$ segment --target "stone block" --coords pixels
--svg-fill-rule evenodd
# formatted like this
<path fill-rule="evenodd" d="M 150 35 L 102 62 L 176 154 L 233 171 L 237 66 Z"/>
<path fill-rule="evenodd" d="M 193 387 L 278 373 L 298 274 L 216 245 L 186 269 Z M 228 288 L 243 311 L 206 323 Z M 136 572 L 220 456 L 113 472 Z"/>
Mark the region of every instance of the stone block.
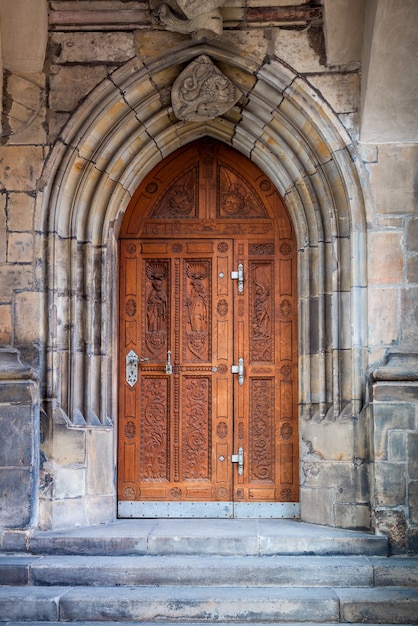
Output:
<path fill-rule="evenodd" d="M 250 57 L 261 64 L 265 57 L 268 51 L 270 42 L 265 38 L 264 29 L 258 29 L 244 30 L 228 31 L 224 31 L 222 38 L 227 43 L 234 44 L 240 51 L 240 55 L 246 58 Z"/>
<path fill-rule="evenodd" d="M 64 66 L 56 68 L 56 73 L 51 76 L 50 106 L 53 111 L 64 112 L 72 111 L 83 98 L 107 76 L 107 68 L 98 66 Z"/>
<path fill-rule="evenodd" d="M 371 525 L 371 517 L 370 506 L 366 504 L 352 504 L 338 503 L 334 505 L 336 526 L 342 528 L 356 530 L 369 529 Z"/>
<path fill-rule="evenodd" d="M 166 31 L 136 31 L 133 40 L 136 52 L 139 57 L 145 61 L 161 53 L 161 50 L 169 51 L 169 50 L 178 48 L 180 44 L 189 39 L 188 35 Z"/>
<path fill-rule="evenodd" d="M 59 425 L 54 427 L 53 438 L 53 449 L 52 453 L 54 463 L 61 465 L 85 464 L 86 453 L 85 446 L 86 431 L 84 430 L 69 429 L 64 426 Z"/>
<path fill-rule="evenodd" d="M 413 524 L 418 526 L 418 481 L 413 481 L 408 484 L 408 496 L 409 512 L 410 522 Z"/>
<path fill-rule="evenodd" d="M 79 498 L 85 494 L 85 478 L 86 472 L 85 468 L 75 468 L 66 467 L 62 468 L 56 468 L 54 474 L 54 497 L 58 499 L 75 498 Z"/>
<path fill-rule="evenodd" d="M 407 282 L 410 284 L 418 284 L 418 254 L 408 259 L 407 260 Z"/>
<path fill-rule="evenodd" d="M 386 535 L 389 541 L 389 555 L 402 553 L 407 549 L 407 524 L 404 511 L 402 510 L 392 510 L 378 509 L 375 514 L 375 524 L 377 532 Z"/>
<path fill-rule="evenodd" d="M 12 305 L 7 304 L 3 305 L 0 305 L 0 345 L 6 345 L 11 343 L 12 331 L 11 306 Z"/>
<path fill-rule="evenodd" d="M 311 454 L 323 460 L 352 461 L 354 455 L 353 442 L 353 433 L 354 426 L 352 422 L 324 422 L 320 424 L 307 422 L 302 425 L 301 432 L 303 438 L 309 449 Z M 360 454 L 357 450 L 356 454 Z"/>
<path fill-rule="evenodd" d="M 51 37 L 53 43 L 59 47 L 60 52 L 56 62 L 61 63 L 123 63 L 135 56 L 135 50 L 132 32 L 67 32 L 65 33 L 53 33 Z"/>
<path fill-rule="evenodd" d="M 336 113 L 347 113 L 357 111 L 359 106 L 359 78 L 357 73 L 347 73 L 343 74 L 333 73 L 328 74 L 314 75 L 309 76 L 309 81 L 315 89 L 319 90 L 324 98 Z"/>
<path fill-rule="evenodd" d="M 373 404 L 374 456 L 375 459 L 385 460 L 389 459 L 388 439 L 391 432 L 412 429 L 415 427 L 415 412 L 413 404 L 392 404 L 377 403 Z"/>
<path fill-rule="evenodd" d="M 408 470 L 409 478 L 414 480 L 418 479 L 418 432 L 412 432 L 408 434 Z"/>
<path fill-rule="evenodd" d="M 7 213 L 8 218 L 7 223 L 9 231 L 30 231 L 33 227 L 33 216 L 35 204 L 35 199 L 30 195 L 26 193 L 11 193 L 8 200 Z"/>
<path fill-rule="evenodd" d="M 8 257 L 7 259 L 9 263 L 30 263 L 33 259 L 33 237 L 32 233 L 19 232 L 19 233 L 11 232 L 8 237 Z"/>
<path fill-rule="evenodd" d="M 403 279 L 404 262 L 403 247 L 403 234 L 400 232 L 370 232 L 369 237 L 368 264 L 370 285 L 390 285 L 402 283 Z"/>
<path fill-rule="evenodd" d="M 413 217 L 408 220 L 407 225 L 406 248 L 408 252 L 418 252 L 418 217 Z"/>
<path fill-rule="evenodd" d="M 85 498 L 68 498 L 63 500 L 56 500 L 51 502 L 49 508 L 49 519 L 44 520 L 49 523 L 49 527 L 56 530 L 68 528 L 73 528 L 79 526 L 88 526 L 88 519 L 86 513 Z"/>
<path fill-rule="evenodd" d="M 401 329 L 402 333 L 402 342 L 406 345 L 410 344 L 417 345 L 418 312 L 418 287 L 410 287 L 410 288 L 403 290 L 401 296 L 401 313 L 402 325 Z"/>
<path fill-rule="evenodd" d="M 324 66 L 321 62 L 321 58 L 311 46 L 309 39 L 304 31 L 277 29 L 272 33 L 272 37 L 275 53 L 279 59 L 283 60 L 292 67 L 297 69 L 298 73 L 316 73 L 324 71 Z"/>
<path fill-rule="evenodd" d="M 7 468 L 0 468 L 0 499 L 2 502 L 2 506 L 0 510 L 0 527 L 15 528 L 26 528 L 30 523 L 31 519 L 33 480 L 31 468 L 22 468 L 11 467 Z"/>
<path fill-rule="evenodd" d="M 364 464 L 358 466 L 350 462 L 328 462 L 321 461 L 317 462 L 302 462 L 302 469 L 304 476 L 303 486 L 307 488 L 327 489 L 329 485 L 335 485 L 335 500 L 341 502 L 351 502 L 362 501 L 367 498 L 368 490 L 368 466 Z"/>
<path fill-rule="evenodd" d="M 20 344 L 30 343 L 39 341 L 41 324 L 43 316 L 43 310 L 42 306 L 43 294 L 36 292 L 23 292 L 15 295 L 15 339 Z"/>
<path fill-rule="evenodd" d="M 25 466 L 28 467 L 32 464 L 32 440 L 31 407 L 27 405 L 0 405 L 0 430 L 1 434 L 0 443 L 0 467 L 14 466 L 19 467 Z"/>
<path fill-rule="evenodd" d="M 40 177 L 44 161 L 43 149 L 42 146 L 1 146 L 0 151 L 0 188 L 7 188 L 8 191 L 32 191 L 36 189 L 36 184 Z"/>
<path fill-rule="evenodd" d="M 401 463 L 386 462 L 376 462 L 374 470 L 375 478 L 375 486 L 376 504 L 379 506 L 404 506 L 406 502 L 405 464 Z"/>
<path fill-rule="evenodd" d="M 399 339 L 398 335 L 399 303 L 399 290 L 397 287 L 389 288 L 383 288 L 369 287 L 368 292 L 368 318 L 369 344 L 374 345 L 389 345 L 397 343 Z"/>
<path fill-rule="evenodd" d="M 387 450 L 388 448 L 388 460 L 396 462 L 405 462 L 407 453 L 407 433 L 398 431 L 390 431 L 389 434 Z"/>
<path fill-rule="evenodd" d="M 12 141 L 14 145 L 19 144 L 40 144 L 45 143 L 46 135 L 44 125 L 46 117 L 44 103 L 45 75 L 41 73 L 15 73 L 8 76 L 6 86 L 7 92 L 11 99 L 11 105 L 6 115 L 9 128 L 12 134 Z"/>
<path fill-rule="evenodd" d="M 0 196 L 0 263 L 6 262 L 7 248 L 7 234 L 6 203 L 6 194 L 2 193 Z"/>
<path fill-rule="evenodd" d="M 301 487 L 300 494 L 300 498 L 301 518 L 304 522 L 324 525 L 335 526 L 334 513 L 334 489 L 313 489 Z M 319 501 L 321 502 L 321 506 L 317 506 Z"/>
<path fill-rule="evenodd" d="M 59 603 L 60 597 L 66 590 L 61 588 L 47 587 L 6 587 L 0 587 L 0 621 L 26 622 L 31 621 L 37 622 L 39 621 L 54 622 L 59 620 Z"/>
<path fill-rule="evenodd" d="M 415 590 L 397 588 L 393 589 L 358 589 L 354 592 L 350 589 L 338 590 L 338 596 L 340 597 L 341 615 L 341 622 L 353 624 L 361 623 L 386 624 L 415 624 L 418 611 L 418 595 Z"/>
<path fill-rule="evenodd" d="M 92 429 L 87 432 L 87 493 L 90 495 L 112 495 L 115 491 L 114 445 L 114 432 L 110 429 Z"/>
<path fill-rule="evenodd" d="M 414 144 L 404 145 L 382 143 L 379 147 L 379 155 L 378 162 L 369 166 L 371 186 L 375 200 L 377 214 L 414 214 L 416 210 L 415 187 L 416 165 L 418 158 L 418 145 Z"/>
<path fill-rule="evenodd" d="M 88 520 L 90 525 L 96 525 L 109 523 L 115 521 L 116 509 L 116 496 L 102 496 L 98 495 L 97 497 L 89 496 L 86 503 Z"/>
<path fill-rule="evenodd" d="M 400 382 L 394 382 L 390 381 L 382 382 L 375 383 L 373 387 L 374 400 L 378 402 L 405 403 L 418 403 L 418 384 L 415 382 L 404 381 Z"/>

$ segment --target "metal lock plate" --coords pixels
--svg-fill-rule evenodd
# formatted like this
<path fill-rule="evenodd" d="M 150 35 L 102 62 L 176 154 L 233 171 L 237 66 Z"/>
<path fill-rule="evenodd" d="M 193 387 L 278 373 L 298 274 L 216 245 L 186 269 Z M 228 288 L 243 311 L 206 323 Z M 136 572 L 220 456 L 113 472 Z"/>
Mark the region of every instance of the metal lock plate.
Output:
<path fill-rule="evenodd" d="M 126 356 L 126 382 L 133 388 L 138 379 L 138 366 L 139 358 L 134 350 L 130 350 Z"/>

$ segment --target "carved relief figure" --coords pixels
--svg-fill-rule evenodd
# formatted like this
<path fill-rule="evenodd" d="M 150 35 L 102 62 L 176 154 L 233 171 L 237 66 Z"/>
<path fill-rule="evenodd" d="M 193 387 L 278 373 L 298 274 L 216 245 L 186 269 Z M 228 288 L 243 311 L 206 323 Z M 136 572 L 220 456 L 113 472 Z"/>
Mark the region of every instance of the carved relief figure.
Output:
<path fill-rule="evenodd" d="M 188 329 L 186 330 L 187 340 L 187 345 L 191 353 L 200 359 L 208 358 L 205 352 L 208 342 L 208 332 L 209 298 L 207 286 L 205 283 L 208 275 L 208 267 L 202 263 L 189 263 L 186 268 L 186 273 L 190 280 L 188 286 L 185 302 L 187 309 L 187 323 Z"/>
<path fill-rule="evenodd" d="M 196 195 L 197 197 L 196 189 L 198 172 L 196 168 L 192 168 L 176 180 L 161 200 L 155 209 L 152 214 L 152 218 L 177 218 L 194 217 L 196 214 Z"/>
<path fill-rule="evenodd" d="M 178 76 L 173 85 L 172 92 L 172 101 L 174 113 L 178 119 L 186 121 L 197 121 L 214 118 L 228 111 L 238 100 L 241 95 L 239 90 L 213 63 L 210 58 L 205 55 L 201 55 L 196 59 Z"/>
<path fill-rule="evenodd" d="M 195 39 L 201 39 L 205 38 L 210 39 L 218 37 L 222 34 L 223 28 L 222 16 L 219 8 L 224 5 L 225 0 L 206 0 L 203 2 L 200 0 L 166 0 L 166 2 L 157 2 L 156 12 L 161 22 L 167 30 L 191 35 Z"/>
<path fill-rule="evenodd" d="M 220 170 L 220 217 L 256 217 L 263 216 L 265 212 L 259 201 L 256 198 L 246 187 L 241 181 L 237 173 L 223 167 Z"/>
<path fill-rule="evenodd" d="M 150 282 L 150 286 L 146 287 L 148 292 L 146 303 L 146 345 L 151 354 L 156 355 L 166 349 L 167 333 L 167 294 L 164 288 L 164 282 L 167 276 L 168 267 L 161 263 L 149 263 L 146 268 L 146 275 Z"/>

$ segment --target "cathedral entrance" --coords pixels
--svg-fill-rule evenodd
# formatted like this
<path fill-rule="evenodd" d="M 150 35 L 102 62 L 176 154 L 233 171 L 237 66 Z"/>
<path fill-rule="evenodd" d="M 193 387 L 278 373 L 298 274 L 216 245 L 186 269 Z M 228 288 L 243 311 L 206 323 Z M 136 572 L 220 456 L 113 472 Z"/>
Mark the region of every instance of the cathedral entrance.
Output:
<path fill-rule="evenodd" d="M 120 232 L 119 410 L 118 517 L 296 517 L 298 513 L 297 311 L 296 264 L 297 247 L 292 223 L 277 191 L 260 169 L 236 151 L 210 139 L 196 141 L 170 156 L 152 171 L 139 187 L 128 208 Z"/>

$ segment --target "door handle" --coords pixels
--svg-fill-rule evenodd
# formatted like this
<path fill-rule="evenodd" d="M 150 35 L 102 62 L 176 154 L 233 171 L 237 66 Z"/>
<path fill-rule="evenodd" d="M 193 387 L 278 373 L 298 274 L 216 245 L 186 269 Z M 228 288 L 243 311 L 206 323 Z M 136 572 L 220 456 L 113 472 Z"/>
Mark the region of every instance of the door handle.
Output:
<path fill-rule="evenodd" d="M 231 371 L 234 375 L 234 373 L 238 374 L 238 381 L 239 385 L 243 385 L 244 383 L 244 359 L 245 358 L 241 357 L 238 360 L 238 365 L 232 365 L 231 367 Z"/>
<path fill-rule="evenodd" d="M 238 474 L 241 475 L 243 474 L 244 460 L 244 454 L 243 447 L 239 447 L 237 455 L 232 455 L 231 458 L 232 463 L 238 463 Z"/>

